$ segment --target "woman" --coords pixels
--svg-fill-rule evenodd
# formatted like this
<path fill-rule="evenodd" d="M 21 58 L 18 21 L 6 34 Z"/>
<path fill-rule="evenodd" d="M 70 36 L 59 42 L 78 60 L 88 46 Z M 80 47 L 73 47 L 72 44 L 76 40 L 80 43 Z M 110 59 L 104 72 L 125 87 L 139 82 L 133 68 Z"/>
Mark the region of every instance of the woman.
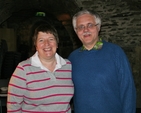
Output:
<path fill-rule="evenodd" d="M 71 63 L 66 59 L 64 59 L 56 53 L 56 51 L 58 47 L 58 43 L 59 41 L 57 32 L 54 27 L 50 25 L 47 23 L 41 23 L 35 30 L 33 38 L 36 51 L 34 55 L 30 58 L 26 60 L 19 63 L 14 72 L 10 80 L 8 88 L 7 112 L 8 113 L 71 113 L 70 102 L 74 92 L 74 87 L 72 82 L 71 73 Z"/>

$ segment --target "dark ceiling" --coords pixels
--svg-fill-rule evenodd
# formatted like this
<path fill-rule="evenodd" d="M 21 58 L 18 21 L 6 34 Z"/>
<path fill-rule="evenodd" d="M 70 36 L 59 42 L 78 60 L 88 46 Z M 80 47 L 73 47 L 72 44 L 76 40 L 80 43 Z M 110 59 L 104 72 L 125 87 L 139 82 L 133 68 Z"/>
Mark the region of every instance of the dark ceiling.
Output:
<path fill-rule="evenodd" d="M 53 18 L 64 19 L 69 19 L 69 15 L 70 16 L 76 11 L 80 9 L 78 6 L 80 4 L 78 4 L 79 2 L 75 3 L 77 2 L 74 0 L 0 0 L 0 24 L 4 22 L 6 20 L 11 17 L 15 17 L 16 19 L 20 18 L 21 19 L 26 19 L 32 17 L 38 11 L 44 12 L 49 16 Z"/>
<path fill-rule="evenodd" d="M 60 21 L 61 20 L 66 20 L 70 19 L 70 18 L 74 13 L 82 8 L 82 6 L 86 6 L 87 2 L 93 2 L 97 0 L 0 0 L 0 24 L 1 24 L 9 18 L 12 17 L 18 19 L 27 19 L 34 16 L 37 11 L 41 11 L 45 12 L 48 16 L 48 17 L 53 18 L 55 17 L 56 18 Z M 141 0 L 122 0 L 123 1 L 127 2 L 127 3 L 131 9 L 134 9 L 141 10 Z M 112 2 L 112 0 L 102 0 L 100 1 L 107 2 Z M 122 1 L 120 0 L 115 0 L 119 2 Z M 86 7 L 90 7 L 89 5 Z"/>

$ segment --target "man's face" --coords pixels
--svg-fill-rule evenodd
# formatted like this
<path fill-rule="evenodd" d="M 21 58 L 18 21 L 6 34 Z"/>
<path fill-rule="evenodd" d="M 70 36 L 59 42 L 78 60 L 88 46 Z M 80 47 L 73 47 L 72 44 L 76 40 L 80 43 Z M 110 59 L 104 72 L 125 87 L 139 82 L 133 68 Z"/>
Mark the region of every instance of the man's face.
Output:
<path fill-rule="evenodd" d="M 89 49 L 93 48 L 93 47 L 98 40 L 99 29 L 96 24 L 95 20 L 93 16 L 89 14 L 84 14 L 82 15 L 77 17 L 76 22 L 76 32 L 79 38 L 85 47 L 86 48 L 89 50 Z"/>

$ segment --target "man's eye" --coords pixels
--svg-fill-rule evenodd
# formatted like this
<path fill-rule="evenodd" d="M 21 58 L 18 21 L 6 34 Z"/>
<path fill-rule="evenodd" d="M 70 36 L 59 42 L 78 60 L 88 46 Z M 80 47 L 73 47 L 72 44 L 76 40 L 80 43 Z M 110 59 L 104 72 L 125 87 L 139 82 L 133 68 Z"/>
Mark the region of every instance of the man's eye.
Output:
<path fill-rule="evenodd" d="M 79 26 L 78 29 L 80 30 L 84 29 L 84 26 Z"/>
<path fill-rule="evenodd" d="M 94 25 L 90 23 L 89 25 L 88 23 L 88 28 L 93 28 Z"/>

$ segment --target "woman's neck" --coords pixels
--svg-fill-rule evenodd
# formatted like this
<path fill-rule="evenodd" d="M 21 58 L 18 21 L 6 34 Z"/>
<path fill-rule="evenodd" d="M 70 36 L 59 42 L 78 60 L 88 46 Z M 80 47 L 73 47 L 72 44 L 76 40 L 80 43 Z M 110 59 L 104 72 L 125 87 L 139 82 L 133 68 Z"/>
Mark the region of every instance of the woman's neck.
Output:
<path fill-rule="evenodd" d="M 57 63 L 56 58 L 52 58 L 54 59 L 46 60 L 41 60 L 42 65 L 44 66 L 52 72 L 53 72 L 55 68 Z"/>

